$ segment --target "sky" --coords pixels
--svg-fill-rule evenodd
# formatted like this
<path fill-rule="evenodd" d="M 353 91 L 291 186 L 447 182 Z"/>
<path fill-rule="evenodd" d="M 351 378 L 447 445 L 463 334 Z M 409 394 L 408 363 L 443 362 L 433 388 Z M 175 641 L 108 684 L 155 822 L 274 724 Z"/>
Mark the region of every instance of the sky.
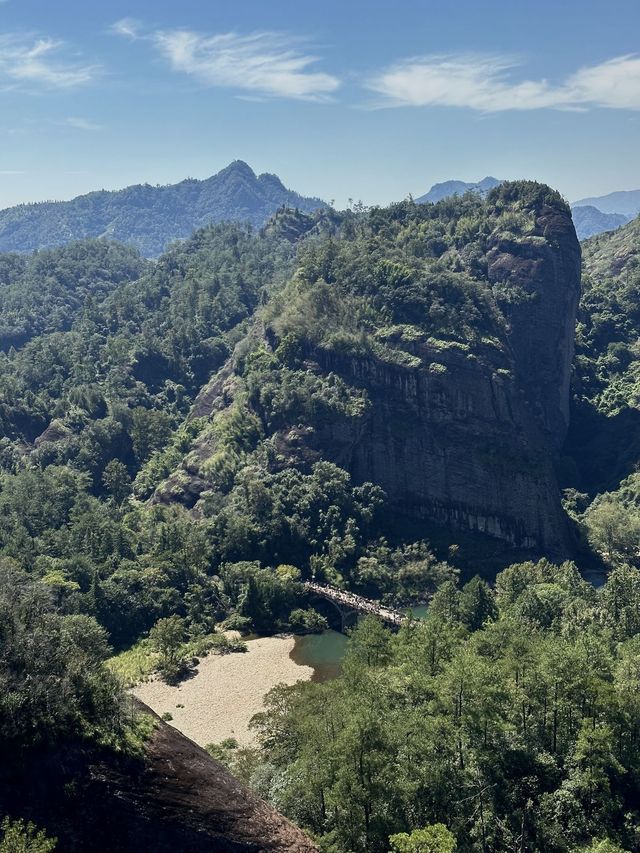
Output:
<path fill-rule="evenodd" d="M 353 0 L 108 0 L 0 0 L 0 208 L 24 202 L 69 198 L 96 189 L 115 189 L 136 183 L 167 184 L 189 177 L 206 178 L 237 158 L 247 161 L 257 173 L 274 172 L 292 189 L 346 206 L 349 198 L 378 205 L 425 192 L 436 182 L 451 179 L 476 181 L 489 174 L 503 179 L 532 178 L 551 184 L 569 199 L 640 187 L 640 0 Z"/>

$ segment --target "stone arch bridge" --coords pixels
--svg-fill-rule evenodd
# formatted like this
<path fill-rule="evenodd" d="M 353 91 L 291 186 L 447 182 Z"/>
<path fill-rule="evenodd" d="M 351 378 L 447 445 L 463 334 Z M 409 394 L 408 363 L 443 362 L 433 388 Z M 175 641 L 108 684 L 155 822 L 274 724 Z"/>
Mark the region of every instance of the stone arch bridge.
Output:
<path fill-rule="evenodd" d="M 406 614 L 399 610 L 384 606 L 380 602 L 366 598 L 330 585 L 325 585 L 310 581 L 306 581 L 304 585 L 306 591 L 331 603 L 336 609 L 340 616 L 342 633 L 348 626 L 353 615 L 374 615 L 391 628 L 398 629 L 408 618 Z"/>

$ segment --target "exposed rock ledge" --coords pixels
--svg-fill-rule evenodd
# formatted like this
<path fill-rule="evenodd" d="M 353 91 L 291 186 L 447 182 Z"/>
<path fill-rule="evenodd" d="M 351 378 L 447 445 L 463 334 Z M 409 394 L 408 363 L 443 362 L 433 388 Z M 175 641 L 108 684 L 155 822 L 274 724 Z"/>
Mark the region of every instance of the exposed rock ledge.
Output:
<path fill-rule="evenodd" d="M 67 745 L 52 752 L 40 752 L 21 763 L 4 761 L 0 773 L 0 813 L 32 820 L 59 839 L 57 853 L 78 853 L 86 851 L 101 853 L 251 853 L 317 853 L 318 848 L 306 835 L 232 776 L 227 769 L 178 731 L 158 720 L 158 726 L 148 744 L 144 759 L 136 761 L 78 744 Z"/>

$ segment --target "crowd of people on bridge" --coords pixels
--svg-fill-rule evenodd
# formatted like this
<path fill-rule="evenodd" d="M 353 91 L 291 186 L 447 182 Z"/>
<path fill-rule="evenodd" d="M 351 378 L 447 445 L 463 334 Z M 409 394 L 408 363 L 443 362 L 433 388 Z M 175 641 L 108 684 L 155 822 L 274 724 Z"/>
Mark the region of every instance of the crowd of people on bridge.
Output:
<path fill-rule="evenodd" d="M 334 587 L 313 582 L 308 582 L 306 587 L 312 590 L 331 599 L 339 601 L 359 612 L 369 613 L 394 624 L 399 624 L 404 620 L 405 616 L 399 611 L 383 606 L 379 602 L 368 599 L 348 591 Z"/>

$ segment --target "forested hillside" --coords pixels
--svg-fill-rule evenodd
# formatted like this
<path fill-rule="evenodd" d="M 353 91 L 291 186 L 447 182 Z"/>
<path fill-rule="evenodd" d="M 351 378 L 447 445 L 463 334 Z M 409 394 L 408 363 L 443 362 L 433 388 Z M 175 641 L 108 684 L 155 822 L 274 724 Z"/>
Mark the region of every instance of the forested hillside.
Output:
<path fill-rule="evenodd" d="M 255 721 L 263 748 L 236 758 L 235 768 L 293 819 L 321 836 L 326 851 L 389 851 L 394 851 L 457 850 L 614 851 L 637 849 L 640 793 L 640 754 L 637 741 L 640 587 L 637 568 L 617 567 L 599 595 L 569 562 L 559 567 L 545 562 L 514 565 L 497 575 L 494 591 L 477 579 L 460 590 L 451 581 L 442 584 L 432 601 L 428 618 L 393 635 L 371 617 L 355 630 L 341 677 L 325 684 L 306 684 L 271 691 L 266 712 Z"/>
<path fill-rule="evenodd" d="M 165 186 L 137 185 L 117 191 L 98 191 L 63 202 L 53 201 L 17 206 L 0 211 L 0 252 L 30 252 L 37 249 L 57 247 L 78 239 L 102 237 L 123 242 L 136 248 L 146 257 L 158 257 L 174 240 L 188 238 L 195 229 L 217 222 L 249 222 L 260 228 L 281 206 L 297 208 L 308 213 L 327 205 L 319 199 L 305 197 L 285 188 L 277 176 L 269 174 L 256 175 L 245 162 L 235 161 L 219 173 L 205 180 L 188 179 L 178 184 Z"/>
<path fill-rule="evenodd" d="M 516 554 L 570 555 L 572 536 L 552 464 L 567 427 L 571 312 L 577 299 L 576 250 L 565 205 L 547 188 L 532 184 L 505 184 L 486 200 L 471 195 L 431 205 L 401 204 L 364 213 L 280 213 L 262 233 L 241 225 L 211 225 L 151 265 L 117 244 L 90 240 L 25 259 L 3 255 L 0 303 L 5 334 L 0 363 L 3 486 L 2 553 L 26 571 L 51 582 L 65 607 L 97 616 L 118 648 L 133 642 L 162 617 L 178 614 L 198 630 L 231 613 L 266 624 L 286 624 L 296 590 L 268 569 L 283 563 L 371 594 L 414 597 L 442 577 L 442 567 L 423 540 L 432 537 L 443 558 L 454 543 L 463 566 L 482 565 L 487 575 Z M 270 589 L 269 614 L 241 598 L 242 584 L 255 576 Z M 546 361 L 545 349 L 565 347 L 563 362 Z M 416 578 L 401 582 L 402 565 L 415 565 Z M 579 382 L 593 387 L 579 354 Z M 556 264 L 566 264 L 562 289 L 554 278 Z M 24 320 L 20 329 L 11 320 L 17 311 Z"/>
<path fill-rule="evenodd" d="M 173 679 L 221 639 L 216 626 L 263 633 L 324 627 L 300 581 L 311 577 L 401 606 L 431 601 L 429 620 L 392 638 L 374 622 L 360 626 L 341 679 L 277 692 L 259 725 L 262 749 L 240 756 L 234 769 L 334 853 L 388 852 L 390 835 L 422 830 L 463 851 L 520 850 L 578 851 L 604 839 L 636 851 L 639 760 L 636 717 L 640 501 L 637 403 L 638 222 L 586 243 L 580 298 L 580 252 L 567 203 L 545 185 L 521 181 L 439 202 L 350 211 L 280 209 L 260 231 L 247 224 L 210 224 L 151 262 L 118 242 L 92 238 L 30 255 L 0 255 L 0 506 L 2 747 L 20 752 L 35 742 L 81 738 L 133 755 L 146 734 L 121 715 L 120 685 L 104 662 L 110 649 L 164 648 L 164 675 Z M 580 578 L 582 568 L 612 572 L 601 593 Z M 399 836 L 396 851 L 417 849 Z"/>
<path fill-rule="evenodd" d="M 567 505 L 572 515 L 587 524 L 589 541 L 603 552 L 636 563 L 638 558 L 640 529 L 640 483 L 637 472 L 640 459 L 640 418 L 638 388 L 638 358 L 640 287 L 640 220 L 636 219 L 616 231 L 594 237 L 583 244 L 583 291 L 576 332 L 572 426 L 566 447 L 570 463 L 565 473 L 565 485 L 572 486 L 567 493 Z"/>

